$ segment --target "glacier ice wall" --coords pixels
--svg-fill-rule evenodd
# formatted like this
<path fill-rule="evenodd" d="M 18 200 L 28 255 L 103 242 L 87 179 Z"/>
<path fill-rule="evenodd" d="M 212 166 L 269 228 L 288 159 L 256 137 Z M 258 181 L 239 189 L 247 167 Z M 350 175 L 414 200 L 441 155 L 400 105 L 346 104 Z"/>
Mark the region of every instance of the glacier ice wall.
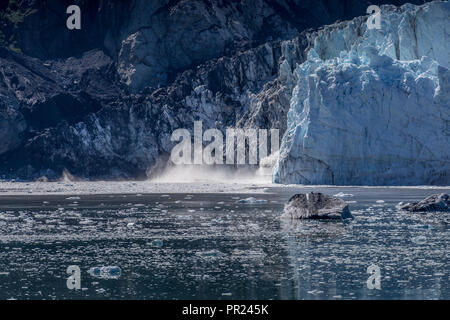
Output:
<path fill-rule="evenodd" d="M 410 185 L 431 184 L 450 185 L 450 98 L 449 94 L 450 78 L 450 6 L 448 2 L 433 2 L 422 6 L 406 5 L 401 8 L 382 6 L 382 30 L 368 29 L 364 18 L 357 18 L 352 21 L 326 27 L 317 32 L 313 45 L 308 54 L 307 60 L 296 68 L 293 75 L 296 80 L 288 115 L 288 128 L 283 138 L 279 159 L 274 172 L 274 183 L 360 185 Z"/>

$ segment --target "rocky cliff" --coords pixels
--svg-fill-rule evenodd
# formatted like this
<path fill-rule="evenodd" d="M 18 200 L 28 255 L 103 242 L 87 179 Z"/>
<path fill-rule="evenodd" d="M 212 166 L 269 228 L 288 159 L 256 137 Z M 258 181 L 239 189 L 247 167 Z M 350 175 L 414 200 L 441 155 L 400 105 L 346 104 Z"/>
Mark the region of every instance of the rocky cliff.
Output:
<path fill-rule="evenodd" d="M 316 48 L 320 32 L 305 30 L 364 15 L 371 1 L 301 1 L 287 0 L 265 1 L 261 0 L 233 1 L 138 1 L 75 1 L 82 9 L 82 29 L 70 31 L 65 27 L 65 9 L 72 1 L 17 1 L 1 5 L 0 51 L 0 176 L 7 178 L 58 178 L 65 169 L 81 178 L 145 178 L 153 169 L 166 161 L 173 145 L 169 137 L 176 128 L 192 128 L 194 120 L 203 120 L 204 126 L 223 130 L 228 127 L 278 128 L 283 132 L 294 125 L 287 117 L 299 79 L 297 65 L 304 63 L 311 48 Z M 289 178 L 295 175 L 277 174 L 279 182 L 306 182 Z M 403 1 L 385 1 L 398 5 Z"/>

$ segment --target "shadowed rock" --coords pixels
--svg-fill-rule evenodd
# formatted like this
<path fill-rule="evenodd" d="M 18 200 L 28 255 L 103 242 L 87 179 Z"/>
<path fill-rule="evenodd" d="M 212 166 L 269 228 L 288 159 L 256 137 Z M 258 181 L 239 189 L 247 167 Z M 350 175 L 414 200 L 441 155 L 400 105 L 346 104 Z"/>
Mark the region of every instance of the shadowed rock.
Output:
<path fill-rule="evenodd" d="M 442 193 L 443 194 L 439 194 L 433 195 L 419 202 L 415 202 L 406 204 L 400 207 L 401 210 L 412 212 L 450 212 L 450 195 Z"/>
<path fill-rule="evenodd" d="M 346 202 L 341 199 L 333 197 L 320 193 L 313 192 L 308 194 L 297 194 L 290 198 L 290 199 L 285 205 L 284 212 L 281 218 L 302 219 L 342 219 L 353 218 Z"/>

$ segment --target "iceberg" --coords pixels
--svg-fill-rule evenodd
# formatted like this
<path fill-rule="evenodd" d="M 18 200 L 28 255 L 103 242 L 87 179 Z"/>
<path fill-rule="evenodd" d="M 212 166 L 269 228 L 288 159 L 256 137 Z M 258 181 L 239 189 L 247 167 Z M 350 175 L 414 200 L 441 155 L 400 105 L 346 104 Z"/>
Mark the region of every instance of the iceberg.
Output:
<path fill-rule="evenodd" d="M 90 268 L 88 272 L 92 277 L 104 279 L 116 279 L 120 278 L 121 274 L 121 268 L 117 266 L 103 266 L 101 267 L 94 267 Z"/>
<path fill-rule="evenodd" d="M 450 36 L 450 4 L 446 2 L 432 2 L 421 6 L 405 5 L 399 8 L 392 6 L 381 6 L 381 29 L 369 29 L 363 17 L 323 28 L 316 33 L 305 62 L 296 67 L 292 76 L 296 82 L 292 94 L 288 116 L 287 130 L 282 141 L 279 157 L 274 169 L 273 182 L 289 184 L 388 185 L 450 185 Z"/>
<path fill-rule="evenodd" d="M 248 197 L 250 198 L 242 199 L 239 200 L 235 203 L 244 204 L 266 204 L 267 202 L 267 200 L 263 199 L 257 199 L 253 197 Z"/>

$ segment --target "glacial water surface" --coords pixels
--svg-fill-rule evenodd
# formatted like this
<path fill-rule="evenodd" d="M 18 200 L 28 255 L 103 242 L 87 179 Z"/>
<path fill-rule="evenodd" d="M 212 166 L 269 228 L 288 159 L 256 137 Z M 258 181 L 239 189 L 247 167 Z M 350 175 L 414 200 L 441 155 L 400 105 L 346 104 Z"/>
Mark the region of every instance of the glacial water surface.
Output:
<path fill-rule="evenodd" d="M 391 188 L 274 188 L 265 193 L 252 195 L 236 194 L 170 194 L 58 195 L 0 196 L 0 299 L 259 299 L 450 299 L 449 278 L 449 230 L 450 216 L 446 214 L 411 214 L 400 212 L 394 207 L 401 201 L 420 200 L 429 195 L 450 190 Z M 307 192 L 315 190 L 332 195 L 339 194 L 348 202 L 355 218 L 352 222 L 333 221 L 284 221 L 279 219 L 285 201 L 296 192 Z M 81 271 L 81 290 L 67 289 L 68 266 L 78 266 Z M 115 266 L 120 267 L 120 276 L 105 278 L 88 272 L 92 267 Z M 367 289 L 367 279 L 371 276 L 366 271 L 371 264 L 380 267 L 380 289 Z M 253 196 L 257 201 L 239 201 Z"/>

